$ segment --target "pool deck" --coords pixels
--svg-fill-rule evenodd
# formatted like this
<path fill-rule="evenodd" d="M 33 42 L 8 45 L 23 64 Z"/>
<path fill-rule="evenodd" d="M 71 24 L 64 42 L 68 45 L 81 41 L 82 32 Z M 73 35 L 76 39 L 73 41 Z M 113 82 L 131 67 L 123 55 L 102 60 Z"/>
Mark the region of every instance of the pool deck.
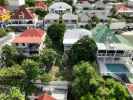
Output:
<path fill-rule="evenodd" d="M 110 73 L 107 68 L 106 65 L 107 63 L 112 64 L 124 64 L 127 68 L 129 72 L 129 73 L 133 74 L 133 66 L 132 68 L 133 64 L 129 63 L 130 62 L 125 61 L 122 59 L 115 61 L 117 60 L 112 59 L 108 58 L 110 59 L 106 59 L 106 62 L 104 59 L 100 59 L 96 60 L 98 61 L 100 73 L 103 75 L 108 75 Z"/>

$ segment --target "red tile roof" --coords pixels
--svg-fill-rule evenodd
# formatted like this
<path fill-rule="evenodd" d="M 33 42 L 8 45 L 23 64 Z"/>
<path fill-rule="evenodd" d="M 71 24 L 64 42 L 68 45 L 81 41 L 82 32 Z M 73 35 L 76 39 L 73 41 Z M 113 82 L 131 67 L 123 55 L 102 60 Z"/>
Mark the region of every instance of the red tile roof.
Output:
<path fill-rule="evenodd" d="M 117 12 L 128 12 L 133 11 L 133 9 L 129 7 L 127 6 L 129 5 L 123 4 L 119 4 L 116 6 Z"/>
<path fill-rule="evenodd" d="M 7 13 L 8 12 L 9 12 L 5 7 L 1 6 L 0 7 L 0 15 L 3 15 Z"/>
<path fill-rule="evenodd" d="M 48 7 L 43 1 L 39 0 L 35 2 L 35 7 L 41 9 L 47 10 L 48 8 Z"/>
<path fill-rule="evenodd" d="M 20 19 L 20 15 L 23 16 L 24 19 L 33 19 L 38 16 L 30 10 L 23 6 L 22 6 L 17 9 L 12 17 L 12 19 Z"/>
<path fill-rule="evenodd" d="M 128 84 L 127 86 L 128 90 L 131 94 L 132 96 L 133 94 L 133 84 Z"/>
<path fill-rule="evenodd" d="M 44 35 L 45 34 L 43 30 L 34 28 L 30 28 L 32 29 L 29 29 L 23 32 L 17 37 L 13 40 L 13 43 L 35 43 L 40 44 L 42 40 L 42 38 Z"/>
<path fill-rule="evenodd" d="M 38 97 L 38 100 L 57 100 L 55 99 L 51 96 L 50 96 L 46 93 L 43 95 Z"/>

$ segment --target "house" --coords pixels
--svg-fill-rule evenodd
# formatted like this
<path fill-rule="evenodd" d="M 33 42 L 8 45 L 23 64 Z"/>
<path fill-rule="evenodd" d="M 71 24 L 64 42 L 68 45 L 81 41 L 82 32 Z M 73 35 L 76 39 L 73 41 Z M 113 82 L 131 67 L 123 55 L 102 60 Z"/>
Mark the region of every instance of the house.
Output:
<path fill-rule="evenodd" d="M 29 100 L 68 100 L 67 96 L 68 97 L 69 82 L 67 81 L 52 81 L 48 83 L 50 84 L 45 85 L 40 82 L 42 81 L 36 83 L 39 83 L 35 85 L 38 87 L 36 88 L 39 88 L 43 94 L 40 96 L 40 94 L 36 93 L 38 94 L 35 93 L 31 95 L 33 96 L 28 96 Z"/>
<path fill-rule="evenodd" d="M 72 7 L 68 4 L 64 2 L 57 2 L 53 3 L 50 7 L 49 5 L 48 11 L 49 9 L 49 13 L 55 13 L 61 15 L 67 13 L 72 13 Z"/>
<path fill-rule="evenodd" d="M 35 4 L 35 8 L 40 9 L 47 11 L 48 9 L 47 3 L 46 5 L 42 0 L 36 0 Z"/>
<path fill-rule="evenodd" d="M 130 76 L 128 76 L 130 72 L 130 75 L 132 76 L 133 74 L 132 61 L 133 55 L 132 57 L 133 46 L 131 42 L 127 39 L 121 35 L 116 34 L 110 29 L 106 26 L 101 24 L 99 24 L 92 30 L 93 38 L 95 39 L 98 50 L 97 51 L 97 60 L 99 67 L 100 73 L 104 76 L 111 76 L 121 81 L 122 82 L 128 83 L 133 82 L 130 80 L 132 80 Z M 124 79 L 123 77 L 124 75 Z"/>
<path fill-rule="evenodd" d="M 121 30 L 125 28 L 126 28 L 126 22 L 122 20 L 118 20 L 113 18 L 112 20 L 111 18 L 111 22 L 109 26 L 111 28 L 109 29 L 116 30 Z"/>
<path fill-rule="evenodd" d="M 67 13 L 62 16 L 63 21 L 66 26 L 66 27 L 71 28 L 76 28 L 78 23 L 78 15 L 76 15 L 71 13 Z"/>
<path fill-rule="evenodd" d="M 15 24 L 13 23 L 18 24 L 16 23 L 23 24 L 35 24 L 38 20 L 38 16 L 30 10 L 24 6 L 20 6 L 22 7 L 17 8 L 13 15 L 12 16 L 12 21 L 11 19 L 12 22 L 10 23 Z"/>
<path fill-rule="evenodd" d="M 106 7 L 105 4 L 104 4 L 100 1 L 98 2 L 97 2 L 94 4 L 92 4 L 88 2 L 78 3 L 76 6 L 76 12 L 78 15 L 82 14 L 85 14 L 83 16 L 86 15 L 91 17 L 92 16 L 96 15 L 99 19 L 103 20 L 107 20 L 107 16 L 109 15 L 111 8 L 110 9 L 107 5 Z M 82 16 L 83 15 L 81 15 L 80 19 L 83 19 L 81 18 Z"/>
<path fill-rule="evenodd" d="M 126 4 L 122 4 L 124 3 L 120 4 L 117 4 L 116 6 L 116 10 L 118 14 L 126 14 L 130 16 L 133 16 L 133 7 L 129 6 Z"/>
<path fill-rule="evenodd" d="M 60 15 L 55 13 L 50 13 L 46 15 L 44 19 L 44 23 L 45 27 L 46 28 L 54 23 L 58 23 L 60 18 Z"/>
<path fill-rule="evenodd" d="M 8 4 L 9 9 L 14 10 L 15 10 L 19 7 L 25 5 L 25 0 L 6 0 L 7 6 Z"/>
<path fill-rule="evenodd" d="M 37 100 L 56 100 L 56 99 L 49 95 L 47 94 L 49 93 L 46 93 L 44 94 L 40 96 L 39 96 Z"/>
<path fill-rule="evenodd" d="M 10 11 L 5 8 L 6 7 L 0 6 L 0 22 L 3 22 L 9 20 L 11 16 L 10 13 Z"/>
<path fill-rule="evenodd" d="M 79 40 L 84 36 L 87 36 L 92 37 L 92 33 L 89 31 L 85 29 L 80 28 L 76 28 L 74 29 L 70 29 L 66 30 L 65 34 L 64 32 L 64 37 L 63 41 L 64 49 L 65 51 L 69 51 L 73 44 L 77 42 Z"/>
<path fill-rule="evenodd" d="M 40 50 L 44 47 L 43 42 L 45 38 L 46 34 L 47 33 L 43 31 L 43 30 L 35 28 L 31 28 L 29 29 L 28 29 L 25 31 L 21 33 L 20 34 L 19 36 L 15 37 L 15 38 L 12 42 L 13 45 L 17 47 L 15 48 L 21 49 L 22 53 L 27 56 L 31 56 L 31 55 L 39 53 Z"/>

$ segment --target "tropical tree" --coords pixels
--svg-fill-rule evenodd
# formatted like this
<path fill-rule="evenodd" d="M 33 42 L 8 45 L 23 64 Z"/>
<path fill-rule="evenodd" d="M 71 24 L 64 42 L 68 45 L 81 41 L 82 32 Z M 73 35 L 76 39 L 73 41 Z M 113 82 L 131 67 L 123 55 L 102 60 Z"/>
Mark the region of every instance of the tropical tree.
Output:
<path fill-rule="evenodd" d="M 99 83 L 103 81 L 101 77 L 98 77 L 98 75 L 94 69 L 92 65 L 86 62 L 84 62 L 86 63 L 82 62 L 79 64 L 74 66 L 73 69 L 73 79 L 74 79 L 72 83 L 72 88 L 73 86 L 72 90 L 74 94 L 75 96 L 76 94 L 77 99 L 86 94 L 89 92 L 93 94 L 95 94 L 95 92 L 99 86 L 101 84 Z"/>
<path fill-rule="evenodd" d="M 52 41 L 52 45 L 53 49 L 55 49 L 57 52 L 62 53 L 64 49 L 63 46 L 63 40 L 65 29 L 65 25 L 63 24 L 56 24 L 58 23 L 54 24 L 48 27 L 47 32 L 47 33 L 49 37 Z"/>
<path fill-rule="evenodd" d="M 69 56 L 70 56 L 70 62 L 71 60 L 72 64 L 75 64 L 83 60 L 86 61 L 91 61 L 92 62 L 96 60 L 96 55 L 97 47 L 95 41 L 92 39 L 88 37 L 90 36 L 84 36 L 83 38 L 78 41 L 72 46 Z"/>
<path fill-rule="evenodd" d="M 15 64 L 16 63 L 16 59 L 17 49 L 16 51 L 15 47 L 7 45 L 6 44 L 3 48 L 2 46 L 1 54 L 0 63 L 1 61 L 2 65 L 7 66 L 11 66 Z"/>
<path fill-rule="evenodd" d="M 45 18 L 45 16 L 48 12 L 44 10 L 38 9 L 36 9 L 35 12 L 38 16 L 39 14 L 39 18 L 42 19 L 44 16 Z"/>
<path fill-rule="evenodd" d="M 46 48 L 41 51 L 39 59 L 40 59 L 40 63 L 43 67 L 46 66 L 46 69 L 49 70 L 50 70 L 53 64 L 55 64 L 55 63 L 57 59 L 58 54 L 57 53 L 55 50 L 51 49 L 48 49 Z"/>
<path fill-rule="evenodd" d="M 11 87 L 9 91 L 9 93 L 1 93 L 0 96 L 0 100 L 25 100 L 24 96 L 21 92 L 19 88 L 15 87 Z"/>
<path fill-rule="evenodd" d="M 35 62 L 35 61 L 28 59 L 24 60 L 22 63 L 22 67 L 25 72 L 25 76 L 23 84 L 24 89 L 26 97 L 27 99 L 27 95 L 32 93 L 36 88 L 35 84 L 34 83 L 37 78 L 40 74 L 41 73 L 38 63 Z"/>
<path fill-rule="evenodd" d="M 26 0 L 26 4 L 29 6 L 34 6 L 35 4 L 35 0 Z"/>
<path fill-rule="evenodd" d="M 79 64 L 74 66 L 73 69 L 73 75 L 72 88 L 72 92 L 75 97 L 75 100 L 78 100 L 80 97 L 80 100 L 91 100 L 89 99 L 94 100 L 131 100 L 131 99 L 127 90 L 122 84 L 118 82 L 113 79 L 106 79 L 102 78 L 98 73 L 97 75 L 95 68 L 94 70 L 94 66 L 93 66 L 87 62 L 82 62 Z"/>
<path fill-rule="evenodd" d="M 7 34 L 6 30 L 5 30 L 1 28 L 0 29 L 0 37 L 2 37 L 6 35 L 7 35 Z"/>

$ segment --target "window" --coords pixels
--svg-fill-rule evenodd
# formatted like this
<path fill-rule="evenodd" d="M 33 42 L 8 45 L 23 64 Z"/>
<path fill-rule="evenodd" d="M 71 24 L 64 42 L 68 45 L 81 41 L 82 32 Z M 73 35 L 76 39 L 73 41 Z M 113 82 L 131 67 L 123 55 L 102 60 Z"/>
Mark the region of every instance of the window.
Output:
<path fill-rule="evenodd" d="M 17 46 L 20 44 L 16 43 L 16 47 Z"/>
<path fill-rule="evenodd" d="M 83 10 L 89 10 L 89 8 L 85 7 L 84 6 Z"/>
<path fill-rule="evenodd" d="M 25 46 L 25 43 L 22 43 L 22 46 Z"/>
<path fill-rule="evenodd" d="M 65 23 L 68 23 L 68 20 L 64 20 Z"/>
<path fill-rule="evenodd" d="M 71 22 L 76 24 L 76 20 L 71 20 L 73 21 Z"/>

